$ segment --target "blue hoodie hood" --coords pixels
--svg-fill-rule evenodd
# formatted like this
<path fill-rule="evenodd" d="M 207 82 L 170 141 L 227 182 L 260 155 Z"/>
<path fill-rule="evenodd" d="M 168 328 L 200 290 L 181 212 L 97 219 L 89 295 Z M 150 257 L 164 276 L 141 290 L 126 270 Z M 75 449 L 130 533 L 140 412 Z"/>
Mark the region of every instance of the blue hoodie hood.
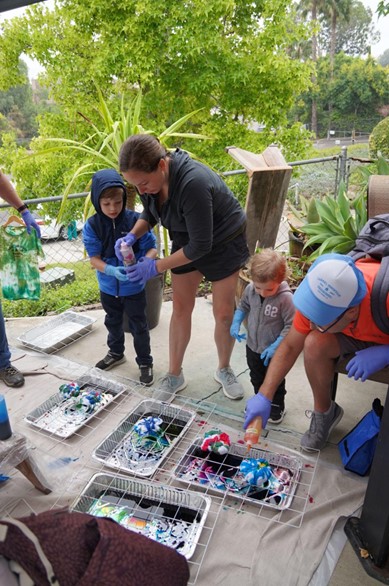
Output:
<path fill-rule="evenodd" d="M 95 173 L 92 178 L 91 195 L 91 201 L 97 213 L 104 216 L 100 206 L 100 198 L 103 192 L 108 188 L 117 187 L 123 189 L 123 207 L 121 212 L 118 217 L 118 221 L 123 213 L 124 214 L 126 203 L 126 188 L 123 179 L 115 169 L 104 169 Z"/>

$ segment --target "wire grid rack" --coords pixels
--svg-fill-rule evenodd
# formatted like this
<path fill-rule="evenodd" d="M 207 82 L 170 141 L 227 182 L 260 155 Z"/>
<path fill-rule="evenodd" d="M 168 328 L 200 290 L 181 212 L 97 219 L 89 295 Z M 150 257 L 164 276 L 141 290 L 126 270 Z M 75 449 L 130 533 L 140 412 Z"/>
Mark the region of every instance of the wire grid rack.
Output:
<path fill-rule="evenodd" d="M 91 333 L 93 324 L 96 320 L 95 318 L 69 310 L 56 316 L 42 324 L 27 331 L 17 338 L 22 345 L 32 350 L 42 353 L 49 354 L 54 353 L 62 349 L 83 337 Z"/>
<path fill-rule="evenodd" d="M 112 388 L 121 389 L 113 401 L 79 426 L 66 438 L 28 422 L 28 416 L 22 423 L 22 431 L 36 447 L 50 453 L 53 459 L 73 461 L 66 476 L 46 499 L 30 501 L 26 498 L 7 503 L 1 514 L 19 517 L 49 509 L 68 507 L 75 510 L 90 511 L 99 499 L 115 498 L 114 505 L 122 505 L 121 510 L 135 507 L 130 516 L 139 522 L 137 511 L 142 510 L 140 523 L 147 521 L 145 514 L 167 521 L 167 517 L 178 521 L 189 520 L 189 531 L 183 554 L 187 557 L 190 570 L 190 585 L 196 583 L 206 553 L 212 546 L 212 537 L 217 528 L 217 521 L 221 511 L 227 509 L 297 529 L 302 525 L 320 452 L 307 456 L 298 450 L 263 438 L 259 445 L 251 450 L 250 457 L 263 457 L 272 462 L 274 468 L 294 467 L 292 489 L 284 504 L 280 506 L 243 494 L 221 489 L 211 482 L 200 484 L 196 479 L 187 481 L 181 474 L 207 432 L 217 429 L 229 434 L 234 462 L 227 462 L 231 477 L 238 470 L 240 461 L 248 456 L 243 440 L 242 422 L 226 418 L 226 414 L 220 412 L 215 404 L 203 401 L 196 404 L 192 400 L 181 397 L 171 404 L 161 403 L 152 399 L 152 390 L 134 381 L 120 377 L 107 377 L 107 373 L 93 369 L 81 378 L 104 389 Z M 148 461 L 144 467 L 134 466 L 132 461 L 112 460 L 112 454 L 121 450 L 130 436 L 135 423 L 150 414 L 161 417 L 171 441 L 165 452 L 150 466 Z M 215 460 L 215 456 L 210 453 L 208 459 Z M 166 513 L 169 506 L 175 510 Z"/>

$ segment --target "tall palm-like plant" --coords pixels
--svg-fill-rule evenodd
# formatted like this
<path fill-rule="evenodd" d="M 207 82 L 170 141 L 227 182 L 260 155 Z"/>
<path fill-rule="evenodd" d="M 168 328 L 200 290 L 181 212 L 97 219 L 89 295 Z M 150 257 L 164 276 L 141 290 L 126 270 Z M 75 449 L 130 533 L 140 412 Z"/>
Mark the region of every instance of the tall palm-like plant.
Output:
<path fill-rule="evenodd" d="M 31 155 L 35 156 L 67 150 L 80 152 L 85 154 L 85 161 L 74 172 L 64 191 L 57 222 L 61 222 L 67 203 L 67 199 L 77 181 L 81 178 L 85 178 L 86 189 L 88 191 L 92 175 L 97 171 L 104 168 L 113 168 L 118 170 L 118 164 L 119 152 L 122 144 L 130 136 L 138 133 L 157 134 L 150 130 L 146 130 L 140 123 L 142 100 L 142 91 L 138 91 L 133 99 L 127 104 L 126 96 L 122 96 L 119 117 L 115 118 L 102 94 L 101 90 L 97 87 L 98 99 L 97 111 L 102 125 L 95 124 L 87 117 L 81 113 L 82 118 L 91 126 L 92 133 L 82 142 L 65 138 L 48 138 L 44 141 L 54 145 Z M 201 109 L 197 109 L 176 121 L 157 136 L 161 143 L 168 149 L 170 140 L 177 138 L 204 139 L 210 138 L 200 134 L 179 132 L 180 128 L 190 119 L 194 117 Z M 88 217 L 91 208 L 90 195 L 85 201 L 84 217 Z"/>

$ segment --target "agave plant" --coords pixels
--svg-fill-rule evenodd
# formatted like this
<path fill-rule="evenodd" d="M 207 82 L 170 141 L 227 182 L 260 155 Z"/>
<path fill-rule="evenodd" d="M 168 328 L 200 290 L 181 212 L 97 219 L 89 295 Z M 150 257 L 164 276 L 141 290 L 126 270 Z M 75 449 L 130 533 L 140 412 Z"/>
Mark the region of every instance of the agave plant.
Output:
<path fill-rule="evenodd" d="M 288 222 L 290 227 L 293 232 L 297 233 L 301 233 L 301 226 L 307 223 L 313 223 L 319 221 L 319 217 L 316 206 L 316 200 L 313 196 L 309 199 L 300 194 L 299 198 L 301 210 L 298 209 L 289 202 L 289 207 L 293 215 L 297 221 L 297 223 Z"/>
<path fill-rule="evenodd" d="M 359 186 L 362 191 L 366 191 L 368 187 L 370 177 L 373 175 L 389 175 L 389 163 L 379 152 L 377 159 L 375 163 L 364 166 L 362 165 L 357 168 L 357 171 L 360 177 L 360 184 Z"/>
<path fill-rule="evenodd" d="M 301 231 L 307 235 L 308 239 L 305 244 L 305 248 L 314 246 L 316 250 L 307 258 L 310 262 L 320 255 L 329 252 L 336 252 L 345 254 L 349 252 L 353 249 L 356 238 L 367 220 L 367 215 L 366 198 L 364 192 L 352 201 L 347 196 L 345 183 L 341 183 L 339 189 L 337 198 L 327 196 L 321 201 L 316 201 L 316 207 L 319 217 L 319 222 L 307 223 L 301 227 Z"/>

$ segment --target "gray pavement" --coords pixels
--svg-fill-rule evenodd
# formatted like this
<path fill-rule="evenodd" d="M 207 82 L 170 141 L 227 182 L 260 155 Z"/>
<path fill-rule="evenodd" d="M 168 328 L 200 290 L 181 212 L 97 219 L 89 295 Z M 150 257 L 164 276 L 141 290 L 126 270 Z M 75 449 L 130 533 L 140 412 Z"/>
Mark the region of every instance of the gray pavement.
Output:
<path fill-rule="evenodd" d="M 194 403 L 205 401 L 214 404 L 218 413 L 228 420 L 229 425 L 242 426 L 245 402 L 252 394 L 246 362 L 244 343 L 236 344 L 232 357 L 231 365 L 245 389 L 245 399 L 238 401 L 232 401 L 224 396 L 220 386 L 213 377 L 217 364 L 216 350 L 213 339 L 213 326 L 212 301 L 211 297 L 197 299 L 193 317 L 192 336 L 185 358 L 183 368 L 188 387 L 179 394 Z M 337 396 L 337 400 L 345 410 L 344 417 L 332 434 L 328 446 L 320 453 L 320 458 L 336 466 L 342 466 L 336 444 L 342 436 L 354 426 L 371 407 L 373 399 L 378 396 L 383 402 L 387 393 L 385 385 L 369 381 L 365 383 L 351 381 L 345 376 L 340 375 Z M 296 443 L 309 426 L 309 421 L 305 416 L 305 411 L 312 408 L 311 394 L 304 370 L 302 357 L 300 357 L 287 377 L 286 417 L 279 426 L 268 425 L 269 437 L 284 444 L 293 439 Z M 97 318 L 90 334 L 57 352 L 57 355 L 92 366 L 107 353 L 103 309 L 86 311 L 85 314 Z M 362 584 L 367 586 L 378 582 L 366 574 L 347 540 L 345 547 L 330 581 L 331 586 Z M 162 376 L 168 369 L 168 333 L 171 310 L 171 302 L 163 302 L 159 325 L 151 331 L 152 353 L 154 357 L 154 366 L 155 378 Z M 6 331 L 11 348 L 17 349 L 24 348 L 17 338 L 27 331 L 49 320 L 49 317 L 15 318 L 6 320 Z M 139 372 L 135 362 L 131 335 L 126 333 L 126 353 L 127 361 L 109 372 L 138 381 Z"/>

